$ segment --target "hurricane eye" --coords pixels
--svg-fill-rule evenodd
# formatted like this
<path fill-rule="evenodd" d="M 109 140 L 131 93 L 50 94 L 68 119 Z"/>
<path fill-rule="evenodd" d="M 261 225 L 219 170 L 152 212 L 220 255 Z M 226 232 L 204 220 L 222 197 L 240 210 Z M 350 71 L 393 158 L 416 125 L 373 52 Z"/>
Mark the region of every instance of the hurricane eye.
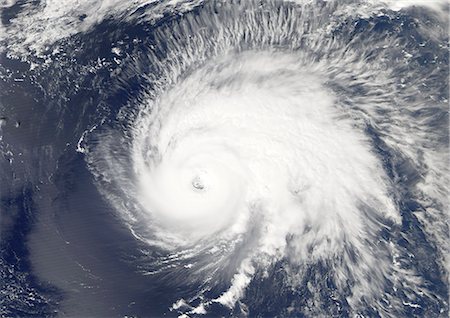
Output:
<path fill-rule="evenodd" d="M 193 187 L 195 191 L 205 191 L 207 190 L 206 186 L 201 178 L 202 177 L 196 176 L 192 181 L 192 187 Z"/>

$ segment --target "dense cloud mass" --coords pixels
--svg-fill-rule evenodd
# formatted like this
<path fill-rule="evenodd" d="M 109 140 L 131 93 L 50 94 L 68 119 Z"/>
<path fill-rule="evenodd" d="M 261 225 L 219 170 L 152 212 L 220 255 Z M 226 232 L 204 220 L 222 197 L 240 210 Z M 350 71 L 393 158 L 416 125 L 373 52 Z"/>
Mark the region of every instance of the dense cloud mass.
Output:
<path fill-rule="evenodd" d="M 448 4 L 443 2 L 403 1 L 183 1 L 81 2 L 71 5 L 64 2 L 25 3 L 12 1 L 2 5 L 2 80 L 5 98 L 0 105 L 0 141 L 5 163 L 2 199 L 3 274 L 26 275 L 14 290 L 33 290 L 45 315 L 177 315 L 296 316 L 446 316 L 448 312 L 448 209 L 449 173 L 448 70 Z M 20 268 L 11 267 L 13 255 L 18 258 L 17 234 L 27 252 Z M 6 316 L 19 312 L 16 302 L 3 301 Z"/>

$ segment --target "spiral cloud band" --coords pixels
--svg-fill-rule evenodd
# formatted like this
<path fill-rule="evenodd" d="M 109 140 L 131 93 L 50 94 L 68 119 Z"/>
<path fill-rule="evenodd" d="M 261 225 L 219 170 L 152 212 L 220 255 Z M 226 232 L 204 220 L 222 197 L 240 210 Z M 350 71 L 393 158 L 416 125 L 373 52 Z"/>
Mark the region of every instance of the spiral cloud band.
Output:
<path fill-rule="evenodd" d="M 341 118 L 333 106 L 334 97 L 323 85 L 321 75 L 296 62 L 295 57 L 285 53 L 263 52 L 248 52 L 240 55 L 232 54 L 220 61 L 214 61 L 189 75 L 159 99 L 153 116 L 144 116 L 135 137 L 133 151 L 134 168 L 139 179 L 140 199 L 148 210 L 149 216 L 180 228 L 174 231 L 181 241 L 191 243 L 205 235 L 211 235 L 234 224 L 233 231 L 244 231 L 249 218 L 262 218 L 272 230 L 268 230 L 264 249 L 282 248 L 286 233 L 303 229 L 308 223 L 331 228 L 343 220 L 348 220 L 342 226 L 358 236 L 363 227 L 359 205 L 377 206 L 376 212 L 384 216 L 395 216 L 395 211 L 388 196 L 383 172 L 362 133 L 353 128 L 347 118 Z M 341 237 L 340 233 L 323 229 L 327 233 Z"/>
<path fill-rule="evenodd" d="M 78 146 L 97 181 L 98 188 L 136 238 L 148 246 L 160 249 L 160 256 L 151 258 L 151 266 L 142 269 L 148 276 L 176 270 L 170 264 L 182 264 L 189 273 L 186 283 L 196 282 L 204 286 L 203 292 L 188 299 L 174 299 L 173 310 L 197 314 L 205 313 L 217 302 L 232 308 L 244 297 L 246 289 L 255 277 L 285 261 L 291 286 L 298 284 L 310 264 L 329 264 L 333 269 L 331 280 L 356 312 L 371 302 L 381 313 L 403 305 L 385 290 L 398 284 L 409 290 L 421 282 L 412 270 L 402 270 L 398 257 L 402 252 L 388 233 L 398 233 L 401 225 L 401 183 L 384 157 L 389 152 L 411 166 L 426 165 L 431 171 L 414 184 L 417 197 L 431 218 L 443 218 L 442 207 L 446 201 L 445 152 L 428 145 L 440 142 L 442 136 L 427 127 L 434 115 L 418 112 L 432 97 L 440 110 L 446 102 L 438 86 L 425 86 L 419 94 L 415 88 L 437 74 L 409 72 L 410 56 L 402 48 L 402 39 L 379 35 L 374 31 L 369 39 L 361 35 L 357 28 L 376 28 L 372 25 L 343 25 L 341 35 L 332 33 L 342 20 L 330 18 L 335 11 L 347 16 L 346 6 L 333 2 L 319 5 L 269 1 L 262 4 L 219 1 L 205 4 L 194 14 L 172 20 L 157 28 L 148 46 L 149 54 L 130 61 L 138 74 L 142 65 L 149 65 L 145 75 L 146 91 L 119 112 L 117 122 L 94 128 L 81 139 Z M 446 225 L 427 223 L 426 217 L 421 220 L 434 229 L 427 234 L 437 242 L 444 242 Z M 218 281 L 228 286 L 226 290 L 210 291 Z"/>

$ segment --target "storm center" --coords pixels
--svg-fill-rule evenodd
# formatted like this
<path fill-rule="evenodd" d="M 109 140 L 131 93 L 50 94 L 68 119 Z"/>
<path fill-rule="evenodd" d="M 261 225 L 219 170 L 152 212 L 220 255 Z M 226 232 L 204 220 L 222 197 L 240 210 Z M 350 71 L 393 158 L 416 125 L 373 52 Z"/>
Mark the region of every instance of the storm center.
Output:
<path fill-rule="evenodd" d="M 195 191 L 204 191 L 206 187 L 203 181 L 200 176 L 197 176 L 193 178 L 191 183 L 194 190 Z"/>

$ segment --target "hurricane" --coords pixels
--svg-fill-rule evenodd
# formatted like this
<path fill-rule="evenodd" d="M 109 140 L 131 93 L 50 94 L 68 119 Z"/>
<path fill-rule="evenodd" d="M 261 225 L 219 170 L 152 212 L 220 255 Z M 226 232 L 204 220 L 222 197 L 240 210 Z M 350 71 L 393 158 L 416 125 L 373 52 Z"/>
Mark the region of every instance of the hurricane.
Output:
<path fill-rule="evenodd" d="M 0 107 L 0 150 L 6 160 L 2 164 L 2 278 L 5 282 L 1 313 L 7 316 L 39 316 L 217 317 L 444 317 L 448 316 L 449 209 L 449 108 L 448 1 L 348 1 L 214 0 L 210 1 L 53 2 L 8 1 L 1 5 L 3 31 L 0 70 L 3 85 Z"/>

